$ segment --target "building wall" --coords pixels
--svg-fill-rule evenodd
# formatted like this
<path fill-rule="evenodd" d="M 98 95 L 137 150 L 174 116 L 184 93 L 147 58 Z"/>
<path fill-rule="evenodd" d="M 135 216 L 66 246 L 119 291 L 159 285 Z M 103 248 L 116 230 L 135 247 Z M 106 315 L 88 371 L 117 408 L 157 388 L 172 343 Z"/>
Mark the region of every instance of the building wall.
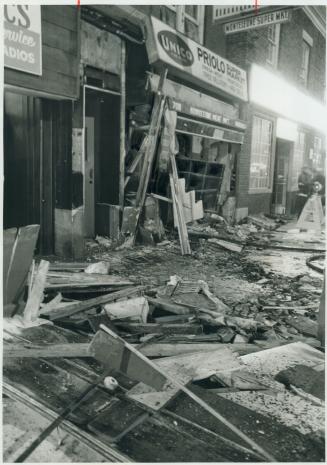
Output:
<path fill-rule="evenodd" d="M 4 82 L 11 85 L 62 96 L 70 98 L 77 98 L 78 94 L 79 45 L 79 15 L 78 8 L 71 6 L 41 6 L 42 30 L 42 76 L 38 76 L 14 70 L 14 69 L 5 68 L 4 73 Z"/>
<path fill-rule="evenodd" d="M 268 27 L 264 27 L 225 36 L 222 25 L 212 20 L 212 7 L 207 6 L 206 14 L 205 45 L 217 53 L 221 54 L 242 68 L 249 71 L 252 63 L 258 64 L 283 77 L 302 92 L 322 101 L 324 97 L 325 87 L 325 65 L 326 43 L 325 39 L 301 8 L 293 9 L 291 21 L 280 25 L 280 33 L 278 63 L 276 69 L 267 63 Z M 251 139 L 253 114 L 257 111 L 273 119 L 275 128 L 278 115 L 274 114 L 263 108 L 258 107 L 250 103 L 241 104 L 240 113 L 240 118 L 246 121 L 247 125 L 244 143 L 238 159 L 237 174 L 237 208 L 245 212 L 248 207 L 249 213 L 270 212 L 272 199 L 272 189 L 260 193 L 249 190 L 250 165 L 251 157 Z M 302 60 L 302 51 L 303 29 L 314 40 L 310 52 L 309 69 L 307 87 L 305 87 L 300 77 L 300 72 Z M 312 152 L 315 136 L 324 137 L 314 129 L 298 125 L 298 129 L 306 131 L 306 146 L 304 163 L 312 165 L 310 158 Z M 294 209 L 295 199 L 294 187 L 288 188 L 287 197 L 287 208 L 289 212 Z M 273 146 L 272 162 L 274 162 L 275 154 L 275 147 Z M 272 165 L 271 169 L 273 174 L 274 166 Z"/>

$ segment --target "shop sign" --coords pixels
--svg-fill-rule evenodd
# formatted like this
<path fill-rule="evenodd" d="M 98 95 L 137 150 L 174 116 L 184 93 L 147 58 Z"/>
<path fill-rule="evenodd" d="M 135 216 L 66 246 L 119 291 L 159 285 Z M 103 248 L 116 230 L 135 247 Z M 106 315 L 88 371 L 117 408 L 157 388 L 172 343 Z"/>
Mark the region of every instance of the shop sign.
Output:
<path fill-rule="evenodd" d="M 211 139 L 234 143 L 243 144 L 244 138 L 244 132 L 233 131 L 228 129 L 207 124 L 202 122 L 181 117 L 177 117 L 176 132 L 188 134 L 202 137 Z"/>
<path fill-rule="evenodd" d="M 219 20 L 227 17 L 238 16 L 242 14 L 251 12 L 260 7 L 256 7 L 254 3 L 251 5 L 236 5 L 212 6 L 213 10 L 213 20 Z"/>
<path fill-rule="evenodd" d="M 215 113 L 195 106 L 175 99 L 168 99 L 170 109 L 175 111 L 199 118 L 208 120 L 214 123 L 222 124 L 245 130 L 246 129 L 246 125 L 243 121 L 226 117 L 221 114 Z"/>
<path fill-rule="evenodd" d="M 152 17 L 152 21 L 154 37 L 155 51 L 150 51 L 149 56 L 150 63 L 160 61 L 175 68 L 192 77 L 198 84 L 202 83 L 213 87 L 242 100 L 247 101 L 247 77 L 245 71 L 224 58 L 218 55 L 189 38 L 178 32 L 164 23 Z"/>
<path fill-rule="evenodd" d="M 274 11 L 251 16 L 230 22 L 224 25 L 224 30 L 225 34 L 231 34 L 240 32 L 260 27 L 267 26 L 278 23 L 283 23 L 291 20 L 291 10 L 287 9 L 283 9 L 285 10 Z"/>
<path fill-rule="evenodd" d="M 4 66 L 28 73 L 38 75 L 42 75 L 42 58 L 41 25 L 41 9 L 40 5 L 36 6 L 28 5 L 4 5 Z"/>

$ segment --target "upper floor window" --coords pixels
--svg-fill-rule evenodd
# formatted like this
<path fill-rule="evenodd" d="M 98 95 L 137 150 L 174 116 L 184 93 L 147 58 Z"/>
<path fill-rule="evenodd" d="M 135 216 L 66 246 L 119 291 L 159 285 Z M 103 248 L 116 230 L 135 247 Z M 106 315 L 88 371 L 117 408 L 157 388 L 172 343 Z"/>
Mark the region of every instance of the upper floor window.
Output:
<path fill-rule="evenodd" d="M 310 46 L 304 39 L 302 42 L 302 60 L 300 73 L 300 77 L 303 82 L 304 85 L 307 86 L 308 77 L 309 69 L 310 49 Z"/>
<path fill-rule="evenodd" d="M 204 5 L 168 5 L 164 7 L 165 11 L 162 19 L 168 24 L 197 42 L 203 43 L 204 10 Z"/>
<path fill-rule="evenodd" d="M 256 116 L 253 117 L 252 136 L 251 156 L 250 169 L 250 190 L 266 190 L 270 189 L 271 183 L 272 144 L 272 137 L 273 125 L 272 121 L 267 119 Z"/>
<path fill-rule="evenodd" d="M 267 57 L 267 63 L 276 68 L 278 63 L 279 46 L 280 30 L 280 24 L 274 24 L 269 26 L 268 25 L 267 36 L 268 40 Z"/>

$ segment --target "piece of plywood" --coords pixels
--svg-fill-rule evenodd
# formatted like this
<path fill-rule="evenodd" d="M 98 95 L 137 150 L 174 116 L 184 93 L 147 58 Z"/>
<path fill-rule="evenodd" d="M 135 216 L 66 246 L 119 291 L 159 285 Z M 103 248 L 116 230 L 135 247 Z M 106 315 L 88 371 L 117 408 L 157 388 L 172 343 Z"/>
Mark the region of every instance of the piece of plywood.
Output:
<path fill-rule="evenodd" d="M 7 303 L 6 292 L 6 282 L 10 264 L 16 238 L 17 234 L 17 228 L 11 228 L 3 231 L 3 284 L 4 302 Z M 9 314 L 7 315 L 4 316 L 10 316 Z"/>
<path fill-rule="evenodd" d="M 107 331 L 101 330 L 96 333 L 90 345 L 90 351 L 96 359 L 102 363 L 106 369 L 116 369 L 135 381 L 143 382 L 157 390 L 162 390 L 168 384 L 167 379 L 164 375 L 160 373 L 159 369 L 143 356 L 133 347 L 128 344 L 107 328 Z"/>
<path fill-rule="evenodd" d="M 40 227 L 39 225 L 29 225 L 19 229 L 14 243 L 13 250 L 8 268 L 4 292 L 4 303 L 15 303 L 17 300 L 22 290 L 27 278 L 32 261 Z"/>
<path fill-rule="evenodd" d="M 183 207 L 184 213 L 185 223 L 189 223 L 197 220 L 203 218 L 204 214 L 202 200 L 195 202 L 195 191 L 191 191 L 187 192 L 185 190 L 185 178 L 179 178 L 178 180 Z M 177 218 L 175 208 L 174 211 L 174 226 L 177 227 Z"/>
<path fill-rule="evenodd" d="M 59 288 L 80 287 L 105 286 L 119 287 L 128 286 L 133 284 L 130 280 L 122 278 L 118 276 L 110 275 L 97 274 L 81 273 L 76 273 L 62 272 L 50 271 L 47 275 L 46 289 L 51 289 Z"/>
<path fill-rule="evenodd" d="M 71 358 L 90 357 L 89 347 L 89 343 L 74 343 L 52 344 L 36 345 L 34 344 L 8 343 L 3 345 L 4 353 L 3 352 L 4 358 L 57 358 L 66 357 Z"/>

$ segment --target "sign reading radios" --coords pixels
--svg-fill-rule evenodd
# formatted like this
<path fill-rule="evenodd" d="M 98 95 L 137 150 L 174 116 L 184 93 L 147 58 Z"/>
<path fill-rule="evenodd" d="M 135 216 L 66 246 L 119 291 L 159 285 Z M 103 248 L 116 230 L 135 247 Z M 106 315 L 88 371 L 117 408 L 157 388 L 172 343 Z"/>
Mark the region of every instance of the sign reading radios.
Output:
<path fill-rule="evenodd" d="M 29 5 L 4 5 L 4 65 L 7 67 L 33 74 L 42 75 L 41 19 L 41 7 Z"/>
<path fill-rule="evenodd" d="M 155 18 L 151 17 L 152 22 L 156 51 L 149 53 L 149 59 L 151 63 L 159 60 L 178 69 L 183 71 L 194 78 L 193 80 L 199 81 L 208 84 L 242 100 L 247 101 L 247 79 L 245 70 L 238 67 L 231 62 L 223 58 L 189 38 L 183 35 Z"/>
<path fill-rule="evenodd" d="M 291 10 L 284 10 L 274 11 L 260 14 L 233 21 L 224 25 L 225 34 L 231 34 L 251 29 L 269 25 L 277 23 L 288 22 L 291 18 Z"/>

